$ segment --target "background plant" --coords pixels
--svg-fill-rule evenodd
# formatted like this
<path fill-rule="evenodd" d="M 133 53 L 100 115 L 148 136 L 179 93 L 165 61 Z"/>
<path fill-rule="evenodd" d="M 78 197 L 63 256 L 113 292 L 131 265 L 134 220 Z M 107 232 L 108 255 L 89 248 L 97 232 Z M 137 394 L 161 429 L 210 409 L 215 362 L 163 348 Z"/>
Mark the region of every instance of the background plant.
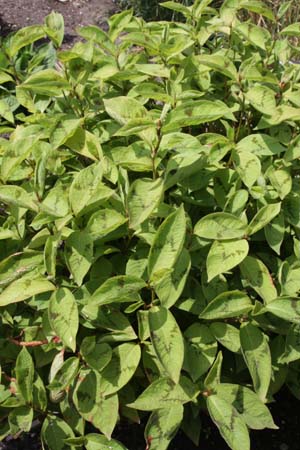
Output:
<path fill-rule="evenodd" d="M 79 447 L 125 449 L 123 444 L 110 439 L 120 415 L 134 421 L 146 418 L 145 439 L 147 450 L 165 450 L 180 427 L 197 444 L 200 437 L 202 411 L 207 411 L 232 450 L 250 449 L 248 429 L 277 428 L 266 405 L 284 384 L 300 399 L 300 374 L 299 232 L 300 228 L 299 145 L 299 66 L 290 62 L 299 53 L 294 41 L 300 34 L 299 22 L 277 29 L 274 13 L 261 2 L 227 0 L 218 11 L 207 0 L 188 6 L 166 1 L 164 6 L 187 17 L 185 23 L 146 22 L 126 11 L 110 18 L 108 33 L 92 25 L 78 30 L 84 40 L 69 50 L 59 50 L 63 37 L 63 17 L 52 12 L 43 25 L 26 28 L 2 40 L 0 58 L 0 98 L 1 132 L 10 136 L 1 138 L 0 230 L 1 246 L 0 279 L 1 336 L 0 343 L 1 371 L 0 399 L 1 437 L 29 430 L 34 417 L 42 422 L 42 444 L 51 450 Z M 276 38 L 262 25 L 251 22 L 254 13 L 274 23 Z M 51 41 L 35 48 L 35 43 L 46 37 Z"/>

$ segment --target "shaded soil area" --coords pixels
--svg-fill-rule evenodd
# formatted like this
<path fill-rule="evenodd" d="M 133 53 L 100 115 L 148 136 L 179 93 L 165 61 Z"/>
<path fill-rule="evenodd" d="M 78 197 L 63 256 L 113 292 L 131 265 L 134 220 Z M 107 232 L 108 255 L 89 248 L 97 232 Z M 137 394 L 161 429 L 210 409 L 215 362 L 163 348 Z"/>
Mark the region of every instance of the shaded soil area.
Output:
<path fill-rule="evenodd" d="M 60 13 L 64 16 L 65 26 L 65 40 L 68 44 L 73 41 L 76 35 L 76 29 L 78 26 L 89 25 L 105 26 L 105 20 L 118 8 L 113 0 L 20 0 L 0 0 L 0 35 L 6 35 L 7 33 L 29 25 L 38 24 L 42 24 L 46 15 L 47 15 L 53 10 Z"/>
<path fill-rule="evenodd" d="M 300 450 L 300 425 L 299 400 L 295 399 L 287 390 L 283 390 L 277 397 L 275 402 L 269 405 L 275 422 L 279 426 L 280 430 L 273 430 L 251 431 L 251 450 Z M 202 419 L 202 429 L 199 447 L 194 446 L 190 440 L 181 432 L 176 436 L 168 450 L 228 450 L 229 448 L 219 434 L 218 430 L 208 417 L 204 416 Z M 118 427 L 114 436 L 117 439 L 127 446 L 128 450 L 145 450 L 145 446 L 142 427 L 134 424 L 121 423 Z M 5 442 L 0 443 L 0 450 L 41 450 L 41 446 L 39 440 L 38 430 L 34 430 L 30 433 L 25 434 L 16 440 L 9 437 Z"/>

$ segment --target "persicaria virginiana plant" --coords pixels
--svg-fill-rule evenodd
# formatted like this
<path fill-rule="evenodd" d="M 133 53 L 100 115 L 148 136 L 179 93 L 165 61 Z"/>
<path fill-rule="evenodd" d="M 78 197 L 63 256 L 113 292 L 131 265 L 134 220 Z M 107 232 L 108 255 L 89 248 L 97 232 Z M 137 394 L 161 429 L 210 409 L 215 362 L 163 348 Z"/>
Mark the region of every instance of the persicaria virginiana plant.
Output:
<path fill-rule="evenodd" d="M 249 429 L 277 428 L 267 406 L 284 384 L 300 399 L 300 139 L 300 66 L 295 63 L 299 55 L 300 22 L 281 28 L 280 22 L 290 3 L 283 3 L 275 16 L 261 1 L 226 0 L 220 9 L 211 8 L 211 0 L 197 0 L 189 7 L 168 0 L 164 6 L 185 16 L 185 22 L 145 22 L 128 11 L 112 16 L 107 33 L 92 25 L 77 30 L 82 39 L 69 49 L 61 50 L 64 30 L 62 15 L 51 13 L 42 25 L 26 27 L 2 40 L 0 54 L 0 240 L 0 347 L 1 369 L 0 400 L 0 438 L 31 430 L 32 420 L 39 420 L 44 449 L 63 450 L 79 448 L 124 450 L 126 446 L 111 437 L 121 416 L 145 424 L 146 450 L 165 450 L 180 427 L 196 445 L 201 439 L 201 415 L 207 412 L 232 450 L 250 450 Z"/>

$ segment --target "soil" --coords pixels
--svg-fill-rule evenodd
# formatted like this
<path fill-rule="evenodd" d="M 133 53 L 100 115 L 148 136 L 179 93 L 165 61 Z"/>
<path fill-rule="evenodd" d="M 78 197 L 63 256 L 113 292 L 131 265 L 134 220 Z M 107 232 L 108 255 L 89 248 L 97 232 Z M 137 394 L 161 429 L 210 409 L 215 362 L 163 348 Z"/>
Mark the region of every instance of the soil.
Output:
<path fill-rule="evenodd" d="M 85 25 L 90 25 L 105 26 L 106 19 L 115 11 L 117 10 L 117 6 L 113 0 L 0 0 L 0 35 L 6 35 L 7 33 L 29 25 L 44 23 L 44 18 L 53 10 L 60 13 L 64 16 L 65 24 L 65 43 L 72 43 L 76 36 L 76 28 Z"/>
<path fill-rule="evenodd" d="M 251 432 L 251 450 L 300 450 L 300 429 L 299 400 L 295 399 L 287 390 L 284 390 L 276 396 L 276 401 L 269 406 L 273 416 L 275 423 L 279 426 L 279 430 L 263 430 Z M 211 421 L 207 415 L 202 418 L 202 430 L 199 447 L 194 446 L 188 438 L 181 432 L 178 433 L 168 450 L 229 450 L 229 448 L 219 434 L 215 426 Z M 120 441 L 130 450 L 145 450 L 145 446 L 142 427 L 134 424 L 121 423 L 117 428 L 114 437 Z M 24 434 L 18 439 L 9 438 L 0 444 L 0 450 L 41 450 L 38 429 L 34 429 L 31 433 Z"/>

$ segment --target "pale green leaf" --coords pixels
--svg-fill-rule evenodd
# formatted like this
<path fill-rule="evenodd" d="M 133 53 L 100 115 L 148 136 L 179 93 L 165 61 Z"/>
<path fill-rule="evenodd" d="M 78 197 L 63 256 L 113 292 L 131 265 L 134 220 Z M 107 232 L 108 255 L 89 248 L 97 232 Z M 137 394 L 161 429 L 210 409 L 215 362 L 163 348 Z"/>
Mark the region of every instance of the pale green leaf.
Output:
<path fill-rule="evenodd" d="M 242 240 L 230 241 L 215 241 L 212 245 L 208 254 L 206 263 L 207 271 L 208 283 L 216 276 L 226 272 L 230 270 L 242 262 L 247 255 L 249 250 L 249 246 L 247 240 L 243 239 Z"/>

